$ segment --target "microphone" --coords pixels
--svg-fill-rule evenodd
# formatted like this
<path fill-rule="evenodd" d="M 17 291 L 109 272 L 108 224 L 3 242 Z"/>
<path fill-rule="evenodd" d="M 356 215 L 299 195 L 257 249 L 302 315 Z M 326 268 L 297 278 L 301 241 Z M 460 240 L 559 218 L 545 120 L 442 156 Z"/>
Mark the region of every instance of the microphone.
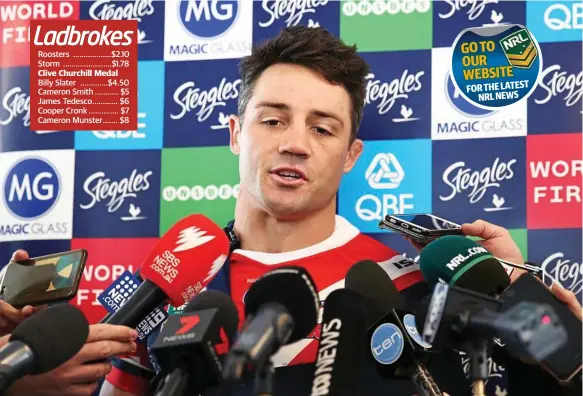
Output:
<path fill-rule="evenodd" d="M 199 293 L 214 277 L 226 261 L 229 251 L 229 241 L 224 231 L 208 218 L 199 214 L 193 214 L 182 219 L 172 226 L 158 242 L 149 254 L 140 270 L 140 277 L 144 280 L 130 297 L 111 316 L 104 318 L 101 322 L 134 328 L 152 311 L 167 301 L 175 307 L 179 307 L 186 303 Z"/>
<path fill-rule="evenodd" d="M 0 348 L 0 392 L 4 392 L 15 380 L 26 375 L 37 375 L 53 370 L 75 356 L 84 345 L 89 334 L 89 325 L 83 313 L 73 305 L 67 304 L 60 304 L 38 312 L 21 322 L 11 335 L 7 344 Z"/>
<path fill-rule="evenodd" d="M 462 236 L 449 235 L 441 237 L 427 244 L 420 253 L 419 263 L 420 269 L 425 279 L 432 288 L 438 283 L 446 283 L 452 286 L 460 287 L 491 296 L 499 296 L 510 284 L 510 279 L 501 263 L 486 249 L 470 239 Z"/>
<path fill-rule="evenodd" d="M 405 301 L 388 275 L 380 265 L 370 260 L 363 260 L 351 267 L 346 276 L 345 287 L 363 295 L 371 312 L 369 326 L 369 334 L 371 354 L 376 362 L 375 366 L 380 375 L 386 378 L 405 376 L 411 378 L 421 396 L 442 396 L 441 392 L 425 365 L 423 352 L 432 347 L 421 340 L 416 328 L 414 315 L 404 309 Z"/>
<path fill-rule="evenodd" d="M 365 361 L 365 341 L 367 336 L 366 315 L 366 307 L 364 298 L 354 291 L 347 289 L 337 289 L 329 294 L 324 303 L 323 316 L 321 331 L 312 387 L 311 396 L 322 396 L 329 395 L 340 396 L 357 394 L 358 374 Z"/>
<path fill-rule="evenodd" d="M 164 324 L 151 350 L 161 368 L 167 373 L 159 383 L 155 392 L 156 396 L 170 395 L 197 394 L 210 387 L 220 384 L 222 367 L 218 357 L 219 349 L 226 350 L 235 337 L 239 321 L 237 309 L 234 303 L 225 293 L 214 290 L 208 290 L 194 297 L 185 308 L 182 314 L 170 316 Z"/>
<path fill-rule="evenodd" d="M 252 369 L 262 369 L 272 355 L 276 353 L 281 346 L 297 341 L 308 336 L 316 326 L 319 312 L 319 299 L 314 282 L 306 270 L 300 267 L 284 266 L 277 269 L 267 272 L 252 285 L 245 296 L 245 311 L 246 321 L 236 341 L 227 355 L 223 376 L 224 380 L 238 380 L 243 376 L 246 365 Z"/>

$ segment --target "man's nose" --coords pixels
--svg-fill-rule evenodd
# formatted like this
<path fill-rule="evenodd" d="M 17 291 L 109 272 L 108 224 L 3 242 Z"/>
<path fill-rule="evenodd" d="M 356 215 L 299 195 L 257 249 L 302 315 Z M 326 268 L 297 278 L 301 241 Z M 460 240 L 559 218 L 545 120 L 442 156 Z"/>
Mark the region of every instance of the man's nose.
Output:
<path fill-rule="evenodd" d="M 311 153 L 309 129 L 304 126 L 295 126 L 291 125 L 283 134 L 279 145 L 279 152 L 292 154 L 297 156 L 308 157 Z"/>

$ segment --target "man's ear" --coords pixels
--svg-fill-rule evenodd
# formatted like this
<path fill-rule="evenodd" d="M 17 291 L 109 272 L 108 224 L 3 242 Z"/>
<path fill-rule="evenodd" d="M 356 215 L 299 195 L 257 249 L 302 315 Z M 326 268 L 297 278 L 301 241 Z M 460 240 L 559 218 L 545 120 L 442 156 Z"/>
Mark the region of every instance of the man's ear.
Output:
<path fill-rule="evenodd" d="M 344 170 L 343 168 L 344 173 L 348 173 L 354 166 L 361 154 L 363 149 L 363 141 L 359 139 L 355 139 L 351 145 L 348 151 L 348 155 L 346 157 L 344 165 Z"/>
<path fill-rule="evenodd" d="M 230 115 L 229 120 L 230 146 L 231 152 L 236 155 L 238 155 L 240 151 L 240 147 L 239 143 L 241 128 L 240 122 L 240 118 L 236 115 Z"/>

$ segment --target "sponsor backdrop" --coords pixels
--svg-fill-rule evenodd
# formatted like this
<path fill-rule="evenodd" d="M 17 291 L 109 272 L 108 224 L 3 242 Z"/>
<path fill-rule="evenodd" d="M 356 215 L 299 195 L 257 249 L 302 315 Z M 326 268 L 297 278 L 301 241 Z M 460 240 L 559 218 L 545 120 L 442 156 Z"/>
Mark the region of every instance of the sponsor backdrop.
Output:
<path fill-rule="evenodd" d="M 240 86 L 237 69 L 238 58 L 249 53 L 251 45 L 277 33 L 282 27 L 294 25 L 323 26 L 350 44 L 355 43 L 373 69 L 367 79 L 366 108 L 360 136 L 365 140 L 365 151 L 352 172 L 344 177 L 338 196 L 338 213 L 369 235 L 412 257 L 417 254 L 401 236 L 378 229 L 378 222 L 387 213 L 430 212 L 459 223 L 481 218 L 508 228 L 527 259 L 543 265 L 546 282 L 557 281 L 580 295 L 583 284 L 582 257 L 582 52 L 583 4 L 575 1 L 430 1 L 426 0 L 354 1 L 200 1 L 96 0 L 0 2 L 0 265 L 5 265 L 15 249 L 24 248 L 33 256 L 80 248 L 88 249 L 89 255 L 80 290 L 73 303 L 81 305 L 93 323 L 106 313 L 95 297 L 126 269 L 135 270 L 158 239 L 178 218 L 200 211 L 222 226 L 232 218 L 239 188 L 237 158 L 228 150 L 228 114 L 235 112 Z M 139 21 L 138 130 L 132 131 L 31 132 L 30 128 L 28 29 L 30 19 L 134 19 Z M 497 111 L 482 110 L 464 100 L 448 76 L 452 43 L 462 29 L 500 23 L 526 24 L 541 46 L 543 67 L 538 87 L 528 100 Z"/>

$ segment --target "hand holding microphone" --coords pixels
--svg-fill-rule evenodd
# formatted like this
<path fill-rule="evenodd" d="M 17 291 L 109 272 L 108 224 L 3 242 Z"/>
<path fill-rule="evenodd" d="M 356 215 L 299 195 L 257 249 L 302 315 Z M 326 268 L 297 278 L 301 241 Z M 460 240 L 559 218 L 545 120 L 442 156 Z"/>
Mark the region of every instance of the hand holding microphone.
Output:
<path fill-rule="evenodd" d="M 195 214 L 183 218 L 171 227 L 158 242 L 149 254 L 140 270 L 140 276 L 144 281 L 116 312 L 104 319 L 104 323 L 122 325 L 134 328 L 151 312 L 165 302 L 170 302 L 173 306 L 178 307 L 188 302 L 204 288 L 214 277 L 226 261 L 229 251 L 229 241 L 223 230 L 205 216 L 199 214 Z"/>

